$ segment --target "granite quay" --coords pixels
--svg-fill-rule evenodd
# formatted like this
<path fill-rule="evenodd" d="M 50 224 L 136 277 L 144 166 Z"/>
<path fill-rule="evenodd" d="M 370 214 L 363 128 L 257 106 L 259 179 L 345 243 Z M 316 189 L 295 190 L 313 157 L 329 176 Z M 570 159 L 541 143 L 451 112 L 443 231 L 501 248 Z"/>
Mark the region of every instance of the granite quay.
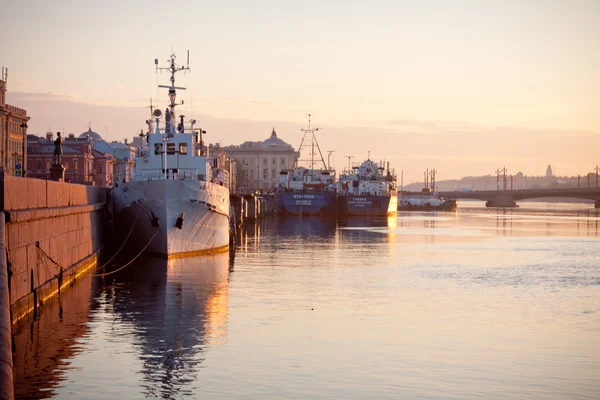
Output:
<path fill-rule="evenodd" d="M 18 178 L 0 172 L 0 184 L 2 188 L 0 205 L 5 217 L 0 224 L 3 241 L 0 281 L 0 374 L 1 384 L 0 399 L 13 399 L 11 332 L 14 323 L 30 318 L 36 319 L 46 300 L 72 285 L 83 274 L 89 273 L 96 266 L 98 254 L 103 244 L 103 231 L 106 224 L 105 212 L 108 188 L 98 187 L 28 178 Z"/>

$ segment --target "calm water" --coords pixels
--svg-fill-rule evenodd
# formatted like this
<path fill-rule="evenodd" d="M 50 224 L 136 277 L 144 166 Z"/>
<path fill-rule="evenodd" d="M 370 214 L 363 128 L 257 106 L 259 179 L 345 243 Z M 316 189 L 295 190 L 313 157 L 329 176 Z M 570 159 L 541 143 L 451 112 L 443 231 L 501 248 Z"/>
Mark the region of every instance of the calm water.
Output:
<path fill-rule="evenodd" d="M 60 298 L 46 304 L 40 318 L 17 326 L 16 389 L 19 398 L 107 398 L 322 399 L 422 398 L 433 399 L 529 398 L 534 399 L 600 399 L 600 214 L 588 205 L 524 204 L 517 210 L 486 209 L 479 203 L 467 203 L 455 213 L 399 213 L 398 217 L 378 220 L 352 219 L 342 225 L 311 218 L 267 219 L 246 229 L 238 239 L 235 252 L 200 258 L 168 261 L 146 258 L 120 273 L 103 278 L 86 277 Z"/>

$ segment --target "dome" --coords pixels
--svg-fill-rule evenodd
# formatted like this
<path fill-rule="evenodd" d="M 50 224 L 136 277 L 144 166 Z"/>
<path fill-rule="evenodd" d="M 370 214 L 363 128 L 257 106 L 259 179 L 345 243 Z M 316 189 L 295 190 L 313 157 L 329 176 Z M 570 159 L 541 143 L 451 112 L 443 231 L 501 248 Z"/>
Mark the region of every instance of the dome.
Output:
<path fill-rule="evenodd" d="M 290 145 L 281 139 L 278 138 L 274 127 L 272 130 L 271 136 L 269 138 L 262 142 L 264 147 L 290 147 Z"/>
<path fill-rule="evenodd" d="M 101 136 L 97 133 L 92 131 L 90 127 L 87 131 L 83 133 L 78 137 L 81 139 L 89 139 L 92 141 L 101 141 L 103 140 Z"/>

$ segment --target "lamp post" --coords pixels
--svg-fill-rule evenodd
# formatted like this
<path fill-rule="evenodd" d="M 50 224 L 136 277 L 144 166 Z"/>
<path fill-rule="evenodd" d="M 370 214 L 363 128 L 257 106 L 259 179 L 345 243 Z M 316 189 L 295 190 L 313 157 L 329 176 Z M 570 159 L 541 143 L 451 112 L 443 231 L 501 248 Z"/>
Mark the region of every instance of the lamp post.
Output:
<path fill-rule="evenodd" d="M 78 181 L 76 178 L 76 174 L 78 173 L 79 165 L 79 158 L 75 156 L 74 158 L 73 156 L 73 180 L 74 182 Z"/>
<path fill-rule="evenodd" d="M 8 125 L 7 123 L 2 123 L 4 124 L 0 124 L 0 126 L 2 129 L 2 133 L 3 133 L 0 137 L 4 139 L 3 147 L 7 147 L 6 148 L 1 150 L 0 155 L 0 169 L 4 170 L 5 168 L 8 169 L 8 153 L 9 155 L 7 144 L 8 140 L 7 139 L 7 132 L 6 132 Z"/>
<path fill-rule="evenodd" d="M 28 126 L 26 122 L 24 121 L 20 126 L 22 129 L 23 136 L 22 147 L 22 164 L 21 162 L 22 167 L 22 171 L 21 176 L 24 177 L 26 176 L 26 171 L 27 173 L 26 166 L 26 157 L 25 153 L 26 139 L 26 131 Z"/>
<path fill-rule="evenodd" d="M 198 131 L 199 137 L 200 152 L 200 156 L 204 156 L 205 155 L 204 152 L 203 145 L 204 147 L 202 135 L 207 133 L 206 131 L 200 128 Z"/>

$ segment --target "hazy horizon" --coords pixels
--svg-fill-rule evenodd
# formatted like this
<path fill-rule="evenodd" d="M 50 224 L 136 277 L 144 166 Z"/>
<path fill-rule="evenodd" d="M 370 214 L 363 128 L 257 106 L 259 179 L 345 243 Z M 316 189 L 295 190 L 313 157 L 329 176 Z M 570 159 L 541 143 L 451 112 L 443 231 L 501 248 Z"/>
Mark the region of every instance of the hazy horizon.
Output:
<path fill-rule="evenodd" d="M 464 0 L 447 2 L 374 1 L 367 4 L 330 1 L 296 4 L 272 1 L 215 3 L 181 2 L 167 15 L 165 5 L 157 2 L 51 3 L 36 1 L 3 5 L 4 21 L 0 33 L 8 40 L 3 46 L 0 64 L 9 68 L 7 103 L 27 109 L 31 119 L 29 133 L 42 135 L 48 130 L 82 133 L 90 120 L 95 131 L 112 140 L 130 139 L 144 127 L 149 100 L 164 109 L 167 92 L 155 86 L 167 83 L 167 74 L 155 74 L 153 59 L 158 58 L 163 65 L 172 50 L 183 64 L 189 48 L 192 74 L 178 76 L 177 84 L 188 88 L 177 96 L 185 100 L 184 115 L 195 117 L 208 132 L 207 140 L 227 145 L 266 139 L 274 126 L 280 138 L 298 148 L 306 113 L 312 112 L 314 125 L 322 128 L 318 137 L 324 156 L 332 149 L 336 169 L 347 167 L 349 154 L 355 162 L 368 158 L 390 161 L 391 166 L 404 171 L 405 183 L 421 180 L 425 168 L 437 168 L 439 180 L 489 174 L 505 166 L 511 172 L 542 176 L 550 163 L 560 176 L 590 173 L 599 162 L 600 134 L 600 63 L 597 40 L 600 35 L 600 2 L 591 1 L 568 1 L 481 2 Z"/>

